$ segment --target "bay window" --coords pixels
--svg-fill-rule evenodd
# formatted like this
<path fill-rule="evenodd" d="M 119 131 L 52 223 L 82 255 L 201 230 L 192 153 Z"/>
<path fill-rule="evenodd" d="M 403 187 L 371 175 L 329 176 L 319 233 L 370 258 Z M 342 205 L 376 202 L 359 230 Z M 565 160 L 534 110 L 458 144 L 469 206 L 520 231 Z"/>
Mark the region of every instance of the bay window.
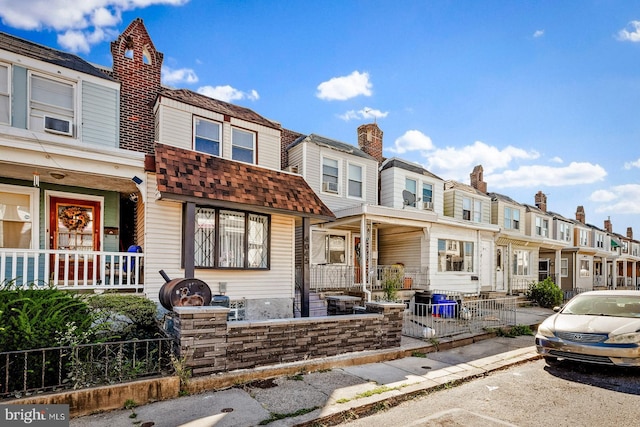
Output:
<path fill-rule="evenodd" d="M 270 217 L 265 215 L 231 210 L 202 207 L 196 207 L 195 242 L 195 266 L 203 268 L 263 269 L 269 269 Z"/>

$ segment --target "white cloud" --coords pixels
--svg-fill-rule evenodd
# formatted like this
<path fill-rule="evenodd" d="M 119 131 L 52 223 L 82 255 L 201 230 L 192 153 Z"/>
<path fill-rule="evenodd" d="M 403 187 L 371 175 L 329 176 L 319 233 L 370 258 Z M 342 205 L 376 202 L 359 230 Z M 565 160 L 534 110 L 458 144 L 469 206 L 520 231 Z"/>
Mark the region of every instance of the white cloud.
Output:
<path fill-rule="evenodd" d="M 227 85 L 223 86 L 204 86 L 197 89 L 198 93 L 226 102 L 230 102 L 245 99 L 255 101 L 259 99 L 259 95 L 256 90 L 252 90 L 249 92 L 244 92 Z"/>
<path fill-rule="evenodd" d="M 427 169 L 431 170 L 440 175 L 449 179 L 463 180 L 467 177 L 475 165 L 482 164 L 485 174 L 489 174 L 498 169 L 504 169 L 514 160 L 528 160 L 537 159 L 540 155 L 535 151 L 528 151 L 514 147 L 508 146 L 503 149 L 488 145 L 480 141 L 476 141 L 473 145 L 470 145 L 459 148 L 447 147 L 443 149 L 438 149 L 426 155 L 427 159 Z"/>
<path fill-rule="evenodd" d="M 538 38 L 543 36 L 545 32 L 544 30 L 536 30 L 533 35 L 534 38 Z"/>
<path fill-rule="evenodd" d="M 48 0 L 44 2 L 40 0 L 0 0 L 0 18 L 5 25 L 15 28 L 27 30 L 43 30 L 50 29 L 58 33 L 58 41 L 63 48 L 76 52 L 88 52 L 91 46 L 106 40 L 107 36 L 116 33 L 113 27 L 117 26 L 121 21 L 122 12 L 158 5 L 182 6 L 190 0 Z"/>
<path fill-rule="evenodd" d="M 492 174 L 485 174 L 485 181 L 491 182 L 492 187 L 498 188 L 529 187 L 537 187 L 542 186 L 555 187 L 559 187 L 584 184 L 591 184 L 602 180 L 606 177 L 607 173 L 600 165 L 583 162 L 572 162 L 568 166 L 562 167 L 555 167 L 540 165 L 523 166 L 513 170 L 507 170 L 500 173 Z"/>
<path fill-rule="evenodd" d="M 366 72 L 361 73 L 357 71 L 353 71 L 350 75 L 341 77 L 334 77 L 327 81 L 320 83 L 317 88 L 317 97 L 324 100 L 347 100 L 360 95 L 368 96 L 372 96 L 372 84 L 369 80 L 369 74 Z"/>
<path fill-rule="evenodd" d="M 358 111 L 350 110 L 339 116 L 338 117 L 346 121 L 353 120 L 372 119 L 383 118 L 387 117 L 389 113 L 367 107 L 366 107 Z"/>
<path fill-rule="evenodd" d="M 618 40 L 623 41 L 640 42 L 640 21 L 631 21 L 626 28 L 623 29 L 618 32 Z"/>
<path fill-rule="evenodd" d="M 624 169 L 628 170 L 634 168 L 640 168 L 640 158 L 636 160 L 631 162 L 625 162 L 624 167 Z"/>
<path fill-rule="evenodd" d="M 559 164 L 563 163 L 563 159 L 557 156 L 556 156 L 552 158 L 551 157 L 550 162 L 555 163 L 559 163 Z"/>
<path fill-rule="evenodd" d="M 590 200 L 597 203 L 596 212 L 600 213 L 631 214 L 640 214 L 640 184 L 627 184 L 623 185 L 615 186 L 607 190 L 598 190 L 591 194 Z"/>
<path fill-rule="evenodd" d="M 434 147 L 430 137 L 417 130 L 409 130 L 400 137 L 395 140 L 393 148 L 388 148 L 388 151 L 399 154 L 403 154 L 409 151 L 417 151 L 426 152 L 432 150 Z"/>
<path fill-rule="evenodd" d="M 172 69 L 166 66 L 163 66 L 161 71 L 162 77 L 162 83 L 169 85 L 173 85 L 181 83 L 193 84 L 198 82 L 198 78 L 195 72 L 191 69 L 186 68 L 176 69 Z"/>

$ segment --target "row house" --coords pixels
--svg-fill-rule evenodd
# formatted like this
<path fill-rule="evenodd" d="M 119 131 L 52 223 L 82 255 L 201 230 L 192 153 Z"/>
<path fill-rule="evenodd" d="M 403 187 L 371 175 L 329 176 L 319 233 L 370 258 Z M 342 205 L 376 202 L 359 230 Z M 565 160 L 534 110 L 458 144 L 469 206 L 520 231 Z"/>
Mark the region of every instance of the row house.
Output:
<path fill-rule="evenodd" d="M 196 278 L 208 284 L 212 294 L 225 294 L 230 300 L 237 318 L 257 319 L 293 317 L 296 257 L 294 241 L 297 228 L 308 231 L 315 222 L 329 222 L 335 217 L 300 175 L 281 170 L 282 127 L 250 110 L 185 90 L 164 88 L 161 84 L 162 53 L 156 50 L 141 19 L 135 19 L 111 45 L 113 67 L 95 67 L 80 58 L 7 35 L 0 34 L 0 142 L 3 154 L 0 164 L 0 282 L 48 284 L 71 290 L 102 292 L 107 289 L 141 293 L 158 302 L 166 279 Z"/>
<path fill-rule="evenodd" d="M 113 267 L 126 263 L 140 263 L 144 254 L 127 252 L 130 246 L 136 247 L 135 201 L 139 193 L 137 182 L 144 173 L 145 154 L 121 148 L 119 144 L 119 118 L 120 84 L 109 74 L 76 56 L 49 48 L 0 32 L 0 190 L 0 283 L 51 285 L 82 289 L 127 287 L 140 290 L 144 281 L 137 271 L 133 274 L 121 274 Z"/>

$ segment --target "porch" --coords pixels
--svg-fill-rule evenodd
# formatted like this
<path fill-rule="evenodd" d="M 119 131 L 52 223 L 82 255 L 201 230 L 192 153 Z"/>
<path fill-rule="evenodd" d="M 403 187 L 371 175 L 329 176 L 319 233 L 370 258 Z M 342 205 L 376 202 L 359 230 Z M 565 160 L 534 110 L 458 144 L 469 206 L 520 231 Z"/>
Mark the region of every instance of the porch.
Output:
<path fill-rule="evenodd" d="M 35 285 L 40 286 L 52 286 L 72 290 L 124 290 L 140 292 L 144 289 L 143 270 L 144 254 L 135 252 L 77 251 L 38 249 L 34 250 L 22 249 L 0 249 L 0 284 L 13 284 L 19 286 Z"/>
<path fill-rule="evenodd" d="M 429 290 L 429 267 L 405 267 L 398 265 L 378 265 L 370 269 L 369 277 L 365 278 L 368 290 L 382 292 L 385 286 L 391 286 L 398 290 Z M 310 291 L 314 292 L 335 291 L 362 291 L 362 272 L 360 266 L 348 265 L 311 265 L 310 270 Z M 300 278 L 301 270 L 296 268 L 296 277 Z"/>

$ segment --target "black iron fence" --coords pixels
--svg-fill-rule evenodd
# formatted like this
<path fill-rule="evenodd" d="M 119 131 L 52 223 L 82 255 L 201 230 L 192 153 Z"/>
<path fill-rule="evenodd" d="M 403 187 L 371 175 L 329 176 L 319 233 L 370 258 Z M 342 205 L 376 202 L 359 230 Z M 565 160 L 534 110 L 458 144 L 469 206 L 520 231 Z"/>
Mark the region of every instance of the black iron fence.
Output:
<path fill-rule="evenodd" d="M 173 374 L 175 344 L 172 338 L 149 339 L 46 348 L 18 351 L 0 352 L 0 399 L 18 398 L 38 393 L 81 388 L 118 383 L 156 375 Z"/>

